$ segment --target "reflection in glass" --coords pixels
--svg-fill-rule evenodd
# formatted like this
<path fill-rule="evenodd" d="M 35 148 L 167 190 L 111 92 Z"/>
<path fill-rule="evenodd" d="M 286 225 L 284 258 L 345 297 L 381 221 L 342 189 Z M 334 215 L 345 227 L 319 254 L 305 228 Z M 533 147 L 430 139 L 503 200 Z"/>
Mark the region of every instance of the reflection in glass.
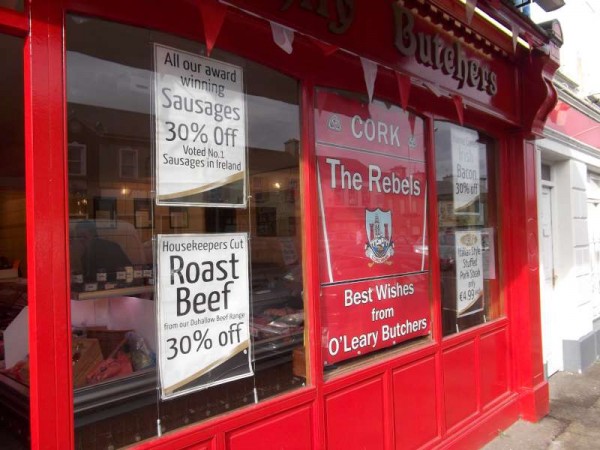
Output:
<path fill-rule="evenodd" d="M 27 267 L 25 167 L 23 71 L 23 39 L 0 34 L 0 97 L 2 104 L 0 111 L 0 194 L 0 370 L 0 433 L 3 446 L 17 449 L 28 448 L 29 430 L 29 364 L 27 298 Z"/>
<path fill-rule="evenodd" d="M 164 34 L 87 18 L 69 17 L 67 21 L 67 68 L 69 167 L 69 210 L 71 225 L 72 313 L 74 360 L 76 447 L 84 449 L 126 445 L 157 435 L 157 419 L 162 431 L 168 431 L 221 414 L 305 384 L 304 368 L 294 361 L 293 354 L 303 354 L 304 312 L 302 290 L 299 178 L 299 122 L 298 89 L 296 81 L 243 58 L 214 49 L 210 57 L 243 68 L 247 117 L 248 177 L 249 207 L 245 209 L 155 206 L 153 195 L 154 172 L 152 91 L 154 42 L 202 55 L 202 45 Z M 153 241 L 157 234 L 221 233 L 248 232 L 250 236 L 252 366 L 256 375 L 166 401 L 157 401 L 155 308 L 154 304 L 155 264 Z M 93 241 L 106 243 L 100 256 L 91 246 Z"/>
<path fill-rule="evenodd" d="M 442 325 L 444 335 L 452 334 L 499 317 L 503 314 L 503 307 L 499 294 L 499 277 L 497 261 L 497 206 L 495 141 L 476 131 L 445 122 L 435 122 L 435 142 L 438 222 L 439 228 L 439 248 L 442 300 Z"/>

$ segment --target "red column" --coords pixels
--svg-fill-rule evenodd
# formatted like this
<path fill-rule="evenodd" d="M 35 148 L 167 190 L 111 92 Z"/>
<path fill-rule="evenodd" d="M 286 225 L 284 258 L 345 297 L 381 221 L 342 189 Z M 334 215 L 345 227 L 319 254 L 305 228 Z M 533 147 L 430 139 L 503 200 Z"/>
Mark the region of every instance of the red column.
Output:
<path fill-rule="evenodd" d="M 29 318 L 31 449 L 68 449 L 73 447 L 73 422 L 68 276 L 68 240 L 66 200 L 64 113 L 63 62 L 63 16 L 60 2 L 49 0 L 30 1 L 31 29 L 25 52 L 26 170 L 26 202 Z"/>
<path fill-rule="evenodd" d="M 549 389 L 544 374 L 542 349 L 539 275 L 538 229 L 537 214 L 535 145 L 523 139 L 523 135 L 516 135 L 508 139 L 502 151 L 503 221 L 503 245 L 506 258 L 506 276 L 504 282 L 506 307 L 510 322 L 514 390 L 520 394 L 520 411 L 523 418 L 530 421 L 537 421 L 549 412 Z"/>

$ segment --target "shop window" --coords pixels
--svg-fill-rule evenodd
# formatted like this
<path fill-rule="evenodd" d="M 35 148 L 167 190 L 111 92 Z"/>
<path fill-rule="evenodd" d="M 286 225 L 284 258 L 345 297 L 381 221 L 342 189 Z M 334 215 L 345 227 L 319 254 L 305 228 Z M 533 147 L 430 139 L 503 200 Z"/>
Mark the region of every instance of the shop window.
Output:
<path fill-rule="evenodd" d="M 504 314 L 499 289 L 498 239 L 496 142 L 478 131 L 440 121 L 435 123 L 436 180 L 439 236 L 439 247 L 441 282 L 443 334 L 449 335 L 500 317 Z"/>
<path fill-rule="evenodd" d="M 316 149 L 319 190 L 321 312 L 324 367 L 329 374 L 334 374 L 336 368 L 369 358 L 377 358 L 378 354 L 406 342 L 427 338 L 431 331 L 429 283 L 429 260 L 427 226 L 427 173 L 425 157 L 424 120 L 396 106 L 376 100 L 370 103 L 364 97 L 335 91 L 318 90 L 315 108 Z"/>
<path fill-rule="evenodd" d="M 214 49 L 209 60 L 202 44 L 161 33 L 93 19 L 69 16 L 67 20 L 67 84 L 69 120 L 69 141 L 87 149 L 86 176 L 75 175 L 76 152 L 69 157 L 74 166 L 69 176 L 71 296 L 75 429 L 75 448 L 112 448 L 128 445 L 304 386 L 304 315 L 299 171 L 300 127 L 298 83 L 289 77 L 233 54 Z M 168 186 L 183 187 L 188 171 L 205 166 L 218 172 L 233 169 L 242 172 L 204 184 L 205 171 L 196 170 L 190 180 L 199 184 L 176 195 L 163 194 Z M 176 307 L 177 321 L 164 321 L 166 292 L 173 292 Z M 172 143 L 181 154 L 168 160 L 167 147 Z M 165 163 L 179 167 L 171 174 L 159 165 Z M 164 120 L 160 108 L 169 109 L 173 114 Z M 183 83 L 191 83 L 184 94 L 177 94 Z M 199 71 L 211 66 L 209 80 Z M 166 76 L 166 65 L 178 73 Z M 184 67 L 196 71 L 187 78 Z"/>
<path fill-rule="evenodd" d="M 29 449 L 29 330 L 28 323 L 26 213 L 23 70 L 23 39 L 0 34 L 0 96 L 2 103 L 0 110 L 0 152 L 2 163 L 0 167 L 0 434 L 3 448 Z"/>

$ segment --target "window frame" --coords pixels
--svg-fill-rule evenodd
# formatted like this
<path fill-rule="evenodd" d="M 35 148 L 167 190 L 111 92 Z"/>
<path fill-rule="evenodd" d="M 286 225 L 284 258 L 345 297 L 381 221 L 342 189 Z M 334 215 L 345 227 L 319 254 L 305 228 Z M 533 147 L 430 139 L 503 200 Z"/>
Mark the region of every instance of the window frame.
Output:
<path fill-rule="evenodd" d="M 504 322 L 508 317 L 508 313 L 503 286 L 504 274 L 502 253 L 502 189 L 500 185 L 502 164 L 500 160 L 502 140 L 491 134 L 487 130 L 468 124 L 459 124 L 444 117 L 435 117 L 432 122 L 433 128 L 437 122 L 447 123 L 452 126 L 473 131 L 477 133 L 483 133 L 486 140 L 486 155 L 487 189 L 488 199 L 493 193 L 493 208 L 487 208 L 488 224 L 455 225 L 451 227 L 443 227 L 455 230 L 467 230 L 474 229 L 483 230 L 487 228 L 493 228 L 495 237 L 495 266 L 496 278 L 491 283 L 491 289 L 494 296 L 494 305 L 490 305 L 484 308 L 482 313 L 484 317 L 483 322 L 477 324 L 469 325 L 462 329 L 458 329 L 458 324 L 456 331 L 444 333 L 443 324 L 442 278 L 439 236 L 440 230 L 438 201 L 437 168 L 435 130 L 432 137 L 433 173 L 433 191 L 435 191 L 435 219 L 435 236 L 438 254 L 436 264 L 438 272 L 438 278 L 436 282 L 439 286 L 440 333 L 443 341 L 461 339 L 461 335 L 468 336 L 471 330 L 477 331 L 483 327 L 496 326 Z M 487 318 L 486 313 L 489 309 L 498 309 L 502 311 L 494 318 Z M 491 153 L 492 159 L 490 171 L 489 157 Z"/>

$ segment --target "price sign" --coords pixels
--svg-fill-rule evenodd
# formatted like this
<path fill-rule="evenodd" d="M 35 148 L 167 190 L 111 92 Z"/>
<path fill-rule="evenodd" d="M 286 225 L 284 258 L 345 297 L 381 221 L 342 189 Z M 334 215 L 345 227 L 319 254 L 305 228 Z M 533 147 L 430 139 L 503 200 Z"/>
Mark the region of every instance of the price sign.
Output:
<path fill-rule="evenodd" d="M 457 317 L 461 317 L 478 312 L 483 310 L 483 305 L 484 299 L 482 241 L 481 231 L 477 230 L 470 231 L 457 231 L 455 236 L 456 238 L 455 253 L 456 269 L 456 279 Z"/>
<path fill-rule="evenodd" d="M 477 143 L 478 133 L 470 129 L 455 127 L 450 128 L 451 137 L 452 159 L 454 212 L 457 215 L 474 215 L 476 216 L 480 214 L 480 181 L 479 158 L 480 151 L 482 144 Z"/>
<path fill-rule="evenodd" d="M 173 397 L 252 375 L 250 348 L 249 317 L 248 241 L 246 232 L 226 234 L 196 235 L 158 235 L 158 317 L 159 361 L 161 392 L 163 398 Z"/>
<path fill-rule="evenodd" d="M 156 127 L 157 204 L 177 205 L 228 206 L 245 206 L 246 136 L 245 102 L 243 92 L 243 73 L 242 68 L 155 43 L 155 91 L 154 95 Z"/>

